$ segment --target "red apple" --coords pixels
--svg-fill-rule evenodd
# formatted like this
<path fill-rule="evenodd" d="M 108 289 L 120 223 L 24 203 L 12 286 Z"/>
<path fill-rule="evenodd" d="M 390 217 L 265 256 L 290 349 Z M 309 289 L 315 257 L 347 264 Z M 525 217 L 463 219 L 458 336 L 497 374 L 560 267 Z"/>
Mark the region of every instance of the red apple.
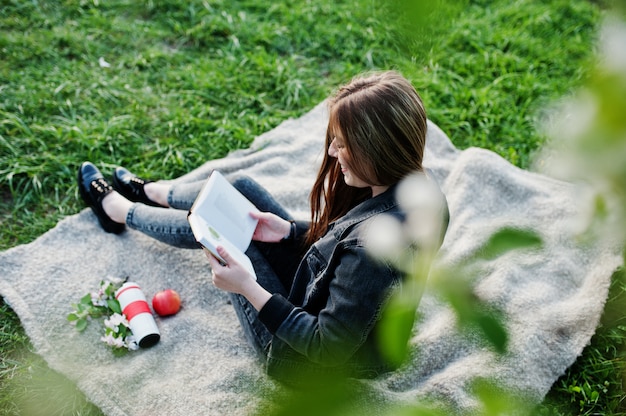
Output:
<path fill-rule="evenodd" d="M 166 289 L 156 293 L 152 300 L 152 305 L 154 310 L 158 315 L 163 316 L 167 316 L 175 314 L 180 310 L 181 300 L 179 294 L 175 290 L 171 289 Z"/>

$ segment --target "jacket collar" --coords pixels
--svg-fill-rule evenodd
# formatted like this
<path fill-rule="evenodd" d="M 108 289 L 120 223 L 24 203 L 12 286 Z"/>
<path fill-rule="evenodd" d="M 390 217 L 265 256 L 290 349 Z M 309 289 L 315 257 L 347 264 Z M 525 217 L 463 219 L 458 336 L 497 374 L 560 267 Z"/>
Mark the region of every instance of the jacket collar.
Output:
<path fill-rule="evenodd" d="M 357 223 L 363 222 L 371 217 L 394 208 L 398 205 L 395 196 L 397 185 L 392 185 L 384 192 L 372 198 L 367 199 L 356 206 L 349 211 L 342 217 L 330 224 L 329 229 L 334 234 L 337 239 L 340 239 L 345 230 Z"/>

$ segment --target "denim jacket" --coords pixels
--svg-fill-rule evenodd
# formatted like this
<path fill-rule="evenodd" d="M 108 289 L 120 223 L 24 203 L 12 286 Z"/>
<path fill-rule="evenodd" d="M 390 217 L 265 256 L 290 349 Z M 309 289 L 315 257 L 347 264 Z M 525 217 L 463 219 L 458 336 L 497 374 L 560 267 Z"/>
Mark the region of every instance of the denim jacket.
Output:
<path fill-rule="evenodd" d="M 363 238 L 368 222 L 379 214 L 386 213 L 401 221 L 405 218 L 395 200 L 395 186 L 385 192 L 361 203 L 335 222 L 331 223 L 326 234 L 310 247 L 299 264 L 291 291 L 287 298 L 275 293 L 259 313 L 259 318 L 273 335 L 267 361 L 267 370 L 270 375 L 289 384 L 300 383 L 298 378 L 329 374 L 339 374 L 351 377 L 370 378 L 392 369 L 381 355 L 375 327 L 380 317 L 382 308 L 394 289 L 402 283 L 402 274 L 390 265 L 375 259 L 365 249 Z"/>

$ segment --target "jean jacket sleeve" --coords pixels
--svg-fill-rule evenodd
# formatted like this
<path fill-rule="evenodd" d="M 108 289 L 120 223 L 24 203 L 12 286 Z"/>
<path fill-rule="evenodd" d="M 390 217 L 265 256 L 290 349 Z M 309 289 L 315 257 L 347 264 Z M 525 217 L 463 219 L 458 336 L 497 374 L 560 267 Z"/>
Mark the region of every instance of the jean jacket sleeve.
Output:
<path fill-rule="evenodd" d="M 400 282 L 399 272 L 387 265 L 372 258 L 363 247 L 356 243 L 343 241 L 337 247 L 325 271 L 315 278 L 307 290 L 306 300 L 303 307 L 297 307 L 280 295 L 274 295 L 260 311 L 259 317 L 269 330 L 295 350 L 306 357 L 311 361 L 325 365 L 333 365 L 345 363 L 366 340 L 380 316 L 381 310 L 393 287 Z"/>

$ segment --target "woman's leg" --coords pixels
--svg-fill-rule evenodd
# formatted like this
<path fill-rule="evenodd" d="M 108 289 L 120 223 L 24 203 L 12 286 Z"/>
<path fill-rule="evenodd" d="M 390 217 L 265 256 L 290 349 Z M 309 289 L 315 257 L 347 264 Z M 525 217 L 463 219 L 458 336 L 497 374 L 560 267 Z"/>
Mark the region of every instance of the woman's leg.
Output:
<path fill-rule="evenodd" d="M 177 247 L 186 248 L 199 248 L 187 220 L 188 212 L 206 181 L 202 180 L 188 183 L 177 183 L 166 185 L 159 182 L 153 182 L 146 185 L 146 194 L 151 198 L 151 193 L 148 187 L 155 184 L 155 193 L 159 194 L 158 198 L 166 198 L 169 208 L 153 207 L 141 204 L 133 204 L 130 208 L 126 208 L 125 222 L 131 228 L 142 232 L 158 240 Z M 248 194 L 254 197 L 259 202 L 266 198 L 264 194 L 270 195 L 254 182 L 255 186 L 263 192 L 252 190 L 253 186 L 246 182 L 245 188 L 249 190 Z M 265 202 L 263 206 L 269 206 Z"/>
<path fill-rule="evenodd" d="M 132 204 L 125 221 L 129 227 L 140 231 L 158 240 L 174 246 L 186 248 L 198 248 L 197 244 L 187 220 L 187 213 L 205 181 L 189 183 L 172 184 L 167 197 L 169 208 L 153 207 L 141 204 Z M 287 297 L 299 258 L 290 245 L 279 243 L 268 244 L 253 242 L 246 253 L 254 266 L 258 283 L 271 293 L 279 293 Z M 262 360 L 266 357 L 273 336 L 258 318 L 258 312 L 242 295 L 229 294 L 230 298 L 247 340 Z M 265 189 L 248 177 L 239 177 L 231 183 L 260 210 L 274 213 L 286 219 L 290 218 L 289 213 L 283 209 Z"/>
<path fill-rule="evenodd" d="M 169 189 L 166 195 L 168 207 L 188 211 L 194 203 L 197 196 L 206 182 L 206 180 L 197 181 L 188 183 L 178 183 L 169 185 Z"/>
<path fill-rule="evenodd" d="M 267 356 L 272 335 L 258 318 L 258 312 L 243 295 L 228 293 L 247 340 L 253 347 L 260 358 L 264 360 Z M 271 293 L 279 293 L 286 297 L 288 296 L 288 292 L 264 256 L 255 246 L 251 246 L 247 253 L 253 263 L 257 276 L 257 280 L 260 285 Z"/>
<path fill-rule="evenodd" d="M 252 263 L 257 277 L 257 282 L 264 288 L 272 294 L 277 293 L 287 297 L 290 289 L 299 259 L 299 254 L 288 245 L 280 243 L 262 243 L 253 241 L 246 252 Z M 252 345 L 258 355 L 262 360 L 266 359 L 273 336 L 258 318 L 258 312 L 244 296 L 230 293 L 229 295 L 247 341 Z M 240 176 L 232 181 L 233 186 L 237 189 L 261 211 L 273 213 L 285 219 L 291 219 L 290 214 L 260 185 L 248 177 Z"/>
<path fill-rule="evenodd" d="M 205 182 L 206 181 L 198 181 L 193 183 L 177 184 L 168 184 L 160 182 L 150 182 L 143 185 L 143 191 L 148 199 L 152 202 L 156 202 L 160 208 L 173 208 L 188 211 L 192 205 Z M 136 199 L 131 200 L 118 192 L 112 192 L 108 195 L 106 195 L 102 201 L 102 205 L 105 212 L 112 220 L 121 223 L 125 223 L 128 215 L 128 211 Z"/>
<path fill-rule="evenodd" d="M 168 208 L 154 207 L 138 203 L 131 205 L 126 218 L 126 223 L 129 228 L 139 231 L 157 240 L 179 248 L 200 248 L 192 232 L 187 219 L 187 211 L 183 210 Z"/>
<path fill-rule="evenodd" d="M 301 251 L 299 247 L 291 242 L 265 243 L 253 241 L 246 253 L 252 259 L 249 252 L 252 248 L 256 248 L 280 280 L 283 286 L 288 289 L 291 288 L 296 271 L 302 257 Z M 261 211 L 266 212 L 271 212 L 285 219 L 290 220 L 292 219 L 291 215 L 273 198 L 271 194 L 256 182 L 247 176 L 240 176 L 232 181 L 233 186 L 237 189 Z M 256 271 L 256 264 L 253 260 L 253 264 Z"/>
<path fill-rule="evenodd" d="M 118 214 L 114 211 L 118 209 L 122 211 L 125 222 L 130 228 L 140 231 L 157 240 L 179 248 L 200 248 L 187 221 L 188 210 L 191 206 L 205 181 L 199 181 L 194 183 L 182 184 L 172 184 L 160 191 L 167 195 L 167 201 L 170 208 L 155 207 L 137 203 L 130 203 L 127 199 L 120 200 L 118 195 L 112 195 L 109 201 L 104 200 L 104 208 L 112 217 L 117 218 Z M 111 202 L 112 207 L 108 208 L 107 202 Z"/>
<path fill-rule="evenodd" d="M 120 222 L 125 222 L 128 226 L 162 242 L 181 248 L 199 248 L 187 220 L 188 212 L 206 181 L 203 180 L 189 183 L 172 184 L 160 191 L 167 195 L 167 202 L 170 208 L 155 207 L 137 203 L 132 203 L 116 193 L 107 196 L 103 203 L 104 209 L 111 217 Z M 280 243 L 267 243 L 253 242 L 250 247 L 256 247 L 278 276 L 284 287 L 289 288 L 301 257 L 298 248 L 292 244 Z M 232 181 L 233 186 L 251 201 L 259 210 L 274 213 L 285 219 L 291 219 L 290 214 L 260 185 L 248 177 L 240 176 Z"/>
<path fill-rule="evenodd" d="M 268 243 L 252 242 L 246 252 L 254 267 L 258 283 L 272 294 L 277 293 L 287 297 L 290 290 L 297 266 L 300 260 L 300 255 L 292 245 L 281 243 Z M 272 339 L 272 335 L 258 318 L 258 312 L 248 301 L 245 297 L 237 294 L 229 294 L 234 308 L 247 340 L 253 347 L 261 359 L 266 359 Z M 260 185 L 248 177 L 242 176 L 232 181 L 233 186 L 251 201 L 260 211 L 271 212 L 285 219 L 291 218 L 288 212 Z"/>

